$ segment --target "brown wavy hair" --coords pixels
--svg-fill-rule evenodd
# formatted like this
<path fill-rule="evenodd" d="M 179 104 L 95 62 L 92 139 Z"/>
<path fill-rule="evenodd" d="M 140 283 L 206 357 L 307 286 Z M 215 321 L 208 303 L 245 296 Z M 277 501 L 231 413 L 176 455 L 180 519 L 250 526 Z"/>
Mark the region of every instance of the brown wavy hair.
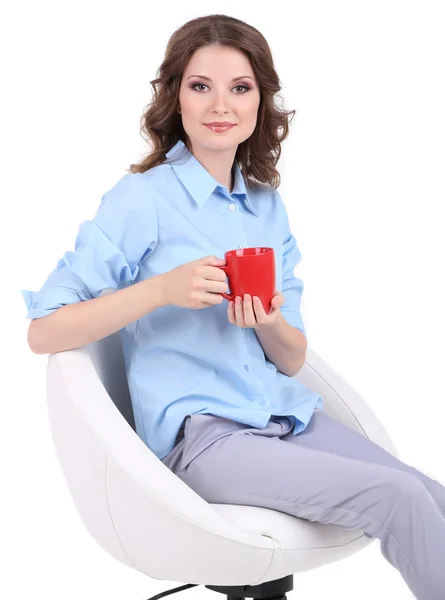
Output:
<path fill-rule="evenodd" d="M 154 99 L 145 109 L 141 119 L 140 135 L 153 147 L 148 155 L 138 163 L 130 165 L 129 173 L 142 173 L 166 161 L 166 153 L 181 139 L 191 152 L 190 140 L 183 127 L 181 117 L 178 111 L 181 80 L 186 67 L 194 52 L 199 48 L 212 45 L 235 48 L 243 52 L 249 60 L 259 85 L 260 97 L 256 126 L 249 138 L 239 144 L 235 155 L 248 188 L 255 181 L 277 188 L 280 184 L 280 175 L 275 167 L 281 155 L 281 142 L 288 137 L 289 124 L 295 114 L 295 110 L 286 111 L 276 105 L 274 96 L 282 89 L 274 67 L 272 55 L 268 44 L 264 37 L 257 29 L 238 19 L 220 14 L 213 14 L 190 20 L 174 32 L 168 42 L 162 63 L 157 72 L 158 77 L 150 82 L 154 90 Z"/>

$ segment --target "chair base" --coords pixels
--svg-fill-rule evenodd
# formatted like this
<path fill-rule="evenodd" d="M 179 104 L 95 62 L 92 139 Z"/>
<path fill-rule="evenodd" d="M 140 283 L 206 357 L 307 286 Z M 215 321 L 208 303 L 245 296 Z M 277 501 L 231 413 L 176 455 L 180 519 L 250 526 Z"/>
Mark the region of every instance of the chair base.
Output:
<path fill-rule="evenodd" d="M 223 586 L 205 585 L 206 588 L 227 595 L 227 600 L 242 600 L 245 598 L 249 598 L 269 600 L 286 600 L 286 592 L 293 590 L 293 575 L 291 574 L 282 578 L 253 586 L 248 585 L 244 586 Z"/>
<path fill-rule="evenodd" d="M 254 586 L 247 585 L 243 586 L 223 586 L 205 585 L 205 587 L 213 591 L 219 592 L 227 595 L 227 600 L 243 600 L 246 598 L 251 598 L 263 600 L 287 600 L 286 593 L 293 589 L 293 575 L 291 574 L 282 578 Z M 193 587 L 197 587 L 200 584 L 186 584 L 181 586 L 162 592 L 148 599 L 149 600 L 159 600 L 164 597 Z"/>

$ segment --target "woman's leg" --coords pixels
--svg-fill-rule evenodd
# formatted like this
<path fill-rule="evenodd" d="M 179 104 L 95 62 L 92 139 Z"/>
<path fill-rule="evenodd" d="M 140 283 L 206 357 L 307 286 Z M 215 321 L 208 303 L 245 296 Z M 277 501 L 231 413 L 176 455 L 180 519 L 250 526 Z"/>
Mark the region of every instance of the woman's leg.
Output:
<path fill-rule="evenodd" d="M 297 445 L 302 445 L 308 448 L 313 448 L 363 461 L 369 461 L 377 463 L 393 468 L 405 471 L 415 476 L 422 482 L 433 497 L 445 516 L 445 487 L 435 480 L 413 467 L 401 461 L 383 448 L 357 431 L 350 428 L 341 422 L 329 416 L 324 411 L 315 411 L 305 430 L 295 436 L 290 432 L 281 439 Z"/>
<path fill-rule="evenodd" d="M 383 556 L 397 569 L 416 598 L 420 600 L 444 600 L 445 580 L 445 519 L 431 495 L 418 477 L 407 471 L 386 466 L 372 461 L 353 458 L 296 443 L 289 443 L 280 438 L 281 424 L 269 422 L 272 437 L 267 437 L 264 430 L 236 431 L 213 442 L 191 460 L 175 461 L 177 476 L 209 502 L 260 506 L 277 510 L 305 519 L 326 524 L 334 524 L 349 530 L 361 530 L 371 537 L 379 537 Z M 192 428 L 178 447 L 193 448 L 195 442 Z"/>

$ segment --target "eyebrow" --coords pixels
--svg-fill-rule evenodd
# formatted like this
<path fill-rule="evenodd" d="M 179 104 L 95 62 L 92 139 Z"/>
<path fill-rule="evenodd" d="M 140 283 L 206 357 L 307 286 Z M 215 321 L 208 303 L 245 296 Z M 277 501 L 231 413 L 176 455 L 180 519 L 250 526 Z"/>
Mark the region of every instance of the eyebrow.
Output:
<path fill-rule="evenodd" d="M 192 75 L 188 77 L 187 80 L 191 78 L 192 77 L 197 77 L 210 82 L 212 81 L 211 78 L 207 77 L 203 75 Z M 254 80 L 252 77 L 245 75 L 247 76 L 242 76 L 236 77 L 232 79 L 232 82 L 236 81 L 240 79 L 246 79 L 246 78 Z"/>

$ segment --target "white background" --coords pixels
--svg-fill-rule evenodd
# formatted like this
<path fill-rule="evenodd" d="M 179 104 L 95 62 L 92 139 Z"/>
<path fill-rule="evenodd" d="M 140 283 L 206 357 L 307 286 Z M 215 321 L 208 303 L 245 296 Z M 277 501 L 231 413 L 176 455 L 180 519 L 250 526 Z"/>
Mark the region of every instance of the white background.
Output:
<path fill-rule="evenodd" d="M 366 399 L 391 436 L 402 459 L 445 483 L 444 402 L 444 223 L 445 107 L 444 68 L 445 45 L 443 5 L 440 1 L 302 2 L 263 4 L 188 0 L 184 2 L 19 2 L 2 17 L 2 202 L 1 206 L 2 306 L 2 417 L 0 425 L 2 486 L 2 597 L 9 600 L 37 597 L 47 600 L 142 600 L 180 583 L 154 580 L 121 564 L 100 548 L 84 527 L 69 494 L 53 448 L 46 409 L 45 382 L 47 355 L 34 355 L 27 346 L 26 307 L 19 289 L 38 290 L 63 253 L 73 249 L 79 223 L 93 216 L 103 195 L 147 149 L 139 133 L 139 118 L 151 97 L 151 85 L 171 34 L 187 20 L 210 13 L 223 13 L 243 19 L 260 30 L 269 42 L 281 82 L 285 108 L 297 110 L 278 167 L 282 176 L 281 191 L 303 258 L 296 272 L 305 282 L 302 309 L 310 346 Z M 398 572 L 382 557 L 378 541 L 351 558 L 295 576 L 290 599 L 406 599 L 413 598 Z M 201 586 L 181 593 L 175 598 L 222 598 Z"/>

